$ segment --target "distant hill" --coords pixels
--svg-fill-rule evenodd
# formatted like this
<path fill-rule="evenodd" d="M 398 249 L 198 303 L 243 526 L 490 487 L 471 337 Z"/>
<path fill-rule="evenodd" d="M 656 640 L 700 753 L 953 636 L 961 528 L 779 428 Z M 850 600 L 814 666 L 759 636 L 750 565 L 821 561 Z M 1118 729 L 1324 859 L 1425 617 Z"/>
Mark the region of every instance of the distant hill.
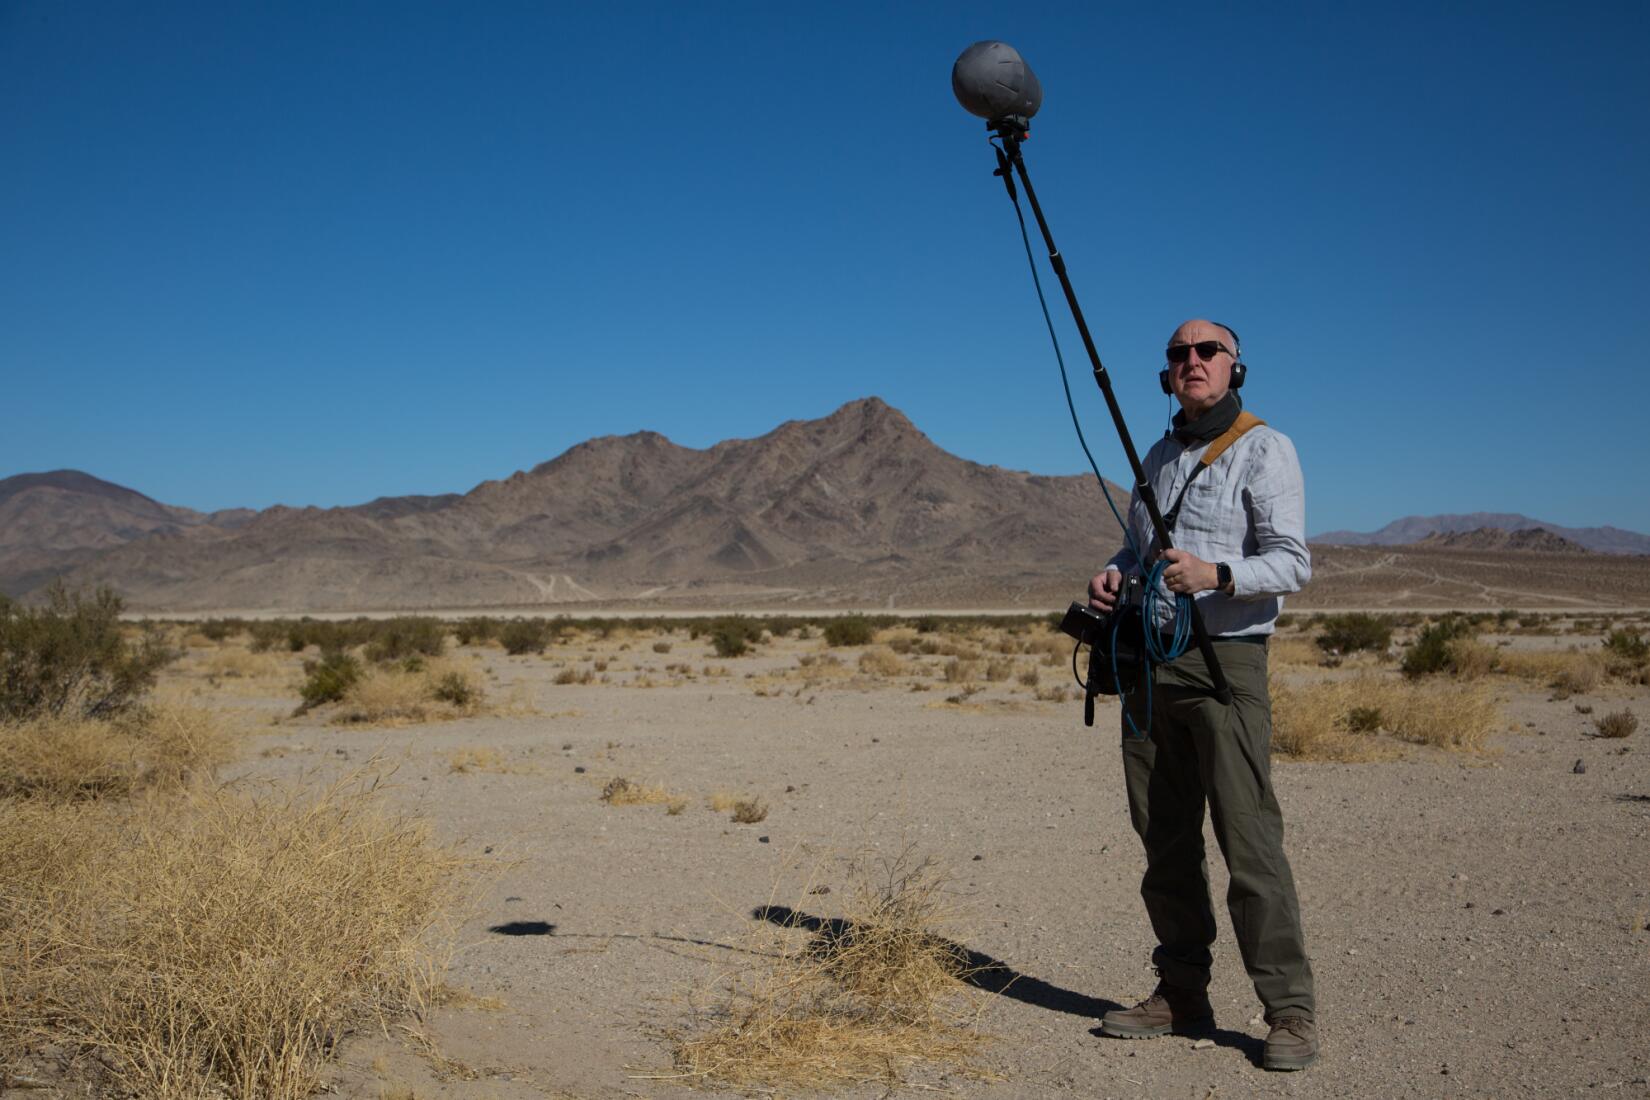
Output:
<path fill-rule="evenodd" d="M 1467 532 L 1435 532 L 1424 537 L 1412 545 L 1430 549 L 1499 550 L 1545 553 L 1591 553 L 1586 548 L 1541 527 L 1511 530 L 1489 527 L 1483 527 Z"/>
<path fill-rule="evenodd" d="M 876 605 L 907 594 L 957 604 L 984 593 L 996 601 L 1057 576 L 1078 589 L 1116 541 L 1091 477 L 1044 477 L 970 462 L 939 449 L 900 412 L 870 397 L 818 420 L 789 422 L 754 440 L 728 440 L 704 450 L 683 447 L 652 431 L 590 440 L 535 468 L 457 495 L 383 498 L 364 505 L 332 509 L 273 507 L 251 516 L 213 517 L 175 508 L 83 474 L 25 475 L 0 484 L 51 482 L 32 504 L 34 520 L 15 541 L 36 551 L 20 568 L 0 571 L 0 587 L 16 595 L 38 588 L 50 572 L 66 570 L 75 583 L 109 583 L 140 608 L 376 609 L 473 606 L 540 606 L 589 601 L 699 599 L 752 595 L 777 600 L 844 600 Z M 1120 507 L 1128 493 L 1112 485 Z"/>
<path fill-rule="evenodd" d="M 1471 513 L 1402 517 L 1373 532 L 1329 531 L 1312 537 L 1312 543 L 1345 546 L 1390 546 L 1414 544 L 1432 535 L 1462 534 L 1487 529 L 1510 531 L 1542 529 L 1588 550 L 1614 554 L 1650 554 L 1650 536 L 1610 526 L 1571 528 L 1519 514 L 1493 513 Z"/>
<path fill-rule="evenodd" d="M 591 439 L 536 467 L 458 494 L 388 497 L 351 507 L 196 513 L 77 471 L 24 474 L 0 480 L 0 593 L 28 597 L 60 574 L 73 584 L 109 583 L 137 610 L 389 611 L 442 608 L 575 610 L 582 605 L 653 607 L 1062 608 L 1117 546 L 1118 535 L 1090 476 L 1047 477 L 970 462 L 940 449 L 895 408 L 869 397 L 819 419 L 790 421 L 759 437 L 690 449 L 650 431 Z M 1359 539 L 1406 539 L 1414 545 L 1315 546 L 1314 578 L 1292 607 L 1650 606 L 1650 559 L 1574 552 L 1588 540 L 1522 516 L 1409 519 Z M 1571 555 L 1560 570 L 1531 550 Z M 1616 531 L 1618 551 L 1645 537 Z M 1120 507 L 1127 493 L 1111 485 Z"/>
<path fill-rule="evenodd" d="M 109 550 L 155 534 L 177 534 L 194 527 L 211 527 L 227 530 L 250 520 L 255 513 L 245 509 L 206 514 L 157 502 L 146 495 L 76 470 L 62 470 L 39 473 L 28 473 L 0 479 L 0 592 L 19 594 Z"/>

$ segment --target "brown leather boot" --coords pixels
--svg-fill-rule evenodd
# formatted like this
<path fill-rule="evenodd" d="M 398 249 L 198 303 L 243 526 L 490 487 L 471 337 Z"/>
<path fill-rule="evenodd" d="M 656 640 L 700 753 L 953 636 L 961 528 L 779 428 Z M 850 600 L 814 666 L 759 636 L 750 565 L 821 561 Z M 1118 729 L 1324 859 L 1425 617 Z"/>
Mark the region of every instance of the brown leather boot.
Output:
<path fill-rule="evenodd" d="M 1121 1038 L 1150 1038 L 1169 1034 L 1192 1035 L 1208 1032 L 1214 1029 L 1213 1009 L 1205 990 L 1180 989 L 1160 981 L 1152 995 L 1132 1008 L 1110 1011 L 1102 1017 L 1100 1028 L 1103 1035 Z"/>
<path fill-rule="evenodd" d="M 1299 1016 L 1283 1015 L 1269 1021 L 1271 1026 L 1264 1048 L 1263 1065 L 1265 1069 L 1286 1071 L 1301 1070 L 1313 1064 L 1319 1055 L 1314 1020 Z"/>

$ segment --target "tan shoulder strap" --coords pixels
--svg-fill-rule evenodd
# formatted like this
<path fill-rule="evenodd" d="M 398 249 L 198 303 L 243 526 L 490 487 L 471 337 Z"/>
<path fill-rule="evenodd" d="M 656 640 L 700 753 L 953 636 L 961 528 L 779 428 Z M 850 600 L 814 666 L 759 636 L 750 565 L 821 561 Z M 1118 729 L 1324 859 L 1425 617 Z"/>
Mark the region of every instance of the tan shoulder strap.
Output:
<path fill-rule="evenodd" d="M 1211 442 L 1199 460 L 1204 467 L 1210 466 L 1241 437 L 1249 431 L 1265 424 L 1265 421 L 1245 410 L 1240 412 L 1230 428 Z"/>

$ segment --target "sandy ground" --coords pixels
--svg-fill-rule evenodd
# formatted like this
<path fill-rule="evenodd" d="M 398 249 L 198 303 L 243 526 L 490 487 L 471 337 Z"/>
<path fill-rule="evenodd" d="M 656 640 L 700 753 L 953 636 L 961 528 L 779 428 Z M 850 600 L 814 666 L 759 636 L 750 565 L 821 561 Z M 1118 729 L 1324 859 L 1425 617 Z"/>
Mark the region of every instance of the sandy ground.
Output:
<path fill-rule="evenodd" d="M 952 937 L 1020 974 L 1003 996 L 983 996 L 984 1080 L 942 1066 L 915 1070 L 894 1090 L 974 1097 L 1485 1096 L 1650 1096 L 1650 728 L 1619 742 L 1594 739 L 1577 705 L 1636 710 L 1650 727 L 1650 689 L 1615 686 L 1570 699 L 1500 684 L 1507 729 L 1482 756 L 1409 749 L 1399 762 L 1340 765 L 1280 762 L 1274 767 L 1318 981 L 1323 1060 L 1302 1074 L 1261 1071 L 1259 1007 L 1240 966 L 1223 908 L 1212 992 L 1221 1030 L 1212 1049 L 1178 1038 L 1128 1042 L 1097 1037 L 1097 1015 L 1149 992 L 1151 935 L 1136 891 L 1144 859 L 1126 816 L 1113 707 L 1085 730 L 1076 702 L 1041 702 L 1015 681 L 994 683 L 959 705 L 943 702 L 955 685 L 851 676 L 857 650 L 841 650 L 845 667 L 809 687 L 798 677 L 798 656 L 824 652 L 823 642 L 785 639 L 727 661 L 678 632 L 664 655 L 643 638 L 557 646 L 541 658 L 464 649 L 491 672 L 494 698 L 511 696 L 538 712 L 393 728 L 339 728 L 311 718 L 278 720 L 296 700 L 285 688 L 210 688 L 200 700 L 242 715 L 252 730 L 238 775 L 322 780 L 349 768 L 395 766 L 393 796 L 487 869 L 446 980 L 484 1002 L 435 1010 L 424 1027 L 444 1060 L 418 1056 L 403 1039 L 356 1035 L 343 1042 L 332 1088 L 347 1097 L 675 1096 L 668 1040 L 734 969 L 766 964 L 753 953 L 753 909 L 776 901 L 824 917 L 840 915 L 850 860 L 870 853 L 935 855 L 947 868 Z M 660 805 L 608 806 L 597 795 L 617 775 L 661 784 L 691 800 L 677 816 Z M 740 826 L 705 805 L 715 790 L 758 795 L 772 807 L 766 821 Z M 558 667 L 587 668 L 605 658 L 611 683 L 554 684 Z M 496 750 L 491 770 L 452 770 L 461 750 Z M 840 1090 L 832 1095 L 887 1096 L 881 1084 Z M 1217 854 L 1210 869 L 1217 900 L 1226 884 Z M 641 668 L 660 687 L 627 686 Z M 1066 673 L 1042 667 L 1044 688 Z"/>

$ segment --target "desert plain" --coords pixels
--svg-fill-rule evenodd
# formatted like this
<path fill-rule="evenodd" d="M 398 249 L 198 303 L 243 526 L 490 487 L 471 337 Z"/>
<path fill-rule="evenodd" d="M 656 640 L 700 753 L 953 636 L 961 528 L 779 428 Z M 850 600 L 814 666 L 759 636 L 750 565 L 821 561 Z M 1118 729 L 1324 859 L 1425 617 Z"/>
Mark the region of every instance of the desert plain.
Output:
<path fill-rule="evenodd" d="M 1152 938 L 1137 893 L 1144 858 L 1129 823 L 1120 774 L 1116 704 L 1103 699 L 1094 728 L 1083 727 L 1067 642 L 1040 617 L 912 621 L 879 627 L 864 644 L 832 644 L 816 627 L 754 638 L 746 654 L 719 657 L 712 634 L 672 620 L 627 619 L 568 629 L 541 653 L 508 654 L 496 644 L 445 638 L 443 662 L 480 688 L 467 707 L 418 702 L 391 691 L 368 710 L 334 701 L 294 715 L 313 649 L 250 651 L 245 633 L 210 640 L 185 622 L 168 626 L 184 655 L 161 673 L 157 697 L 210 711 L 236 743 L 213 783 L 318 788 L 345 776 L 375 775 L 381 796 L 464 860 L 463 886 L 437 939 L 439 1002 L 333 1038 L 323 1091 L 349 1097 L 661 1097 L 696 1089 L 765 1096 L 1161 1097 L 1635 1096 L 1650 1090 L 1650 758 L 1642 731 L 1604 737 L 1607 715 L 1650 716 L 1650 686 L 1600 671 L 1608 631 L 1645 631 L 1650 616 L 1624 612 L 1483 617 L 1455 669 L 1411 682 L 1396 667 L 1426 619 L 1412 615 L 1380 652 L 1330 653 L 1314 642 L 1323 625 L 1294 613 L 1270 647 L 1278 726 L 1273 768 L 1317 979 L 1323 1059 L 1305 1073 L 1271 1074 L 1258 1067 L 1263 1025 L 1223 913 L 1224 869 L 1211 841 L 1210 880 L 1220 926 L 1212 991 L 1220 1028 L 1208 1043 L 1180 1037 L 1130 1042 L 1097 1036 L 1097 1016 L 1149 993 Z M 858 900 L 921 888 L 924 929 L 967 965 L 938 991 L 945 1041 L 925 1056 L 876 1055 L 843 1078 L 720 1064 L 683 1054 L 739 1019 L 751 991 L 769 990 Z M 80 1094 L 35 1066 L 8 1097 Z"/>

